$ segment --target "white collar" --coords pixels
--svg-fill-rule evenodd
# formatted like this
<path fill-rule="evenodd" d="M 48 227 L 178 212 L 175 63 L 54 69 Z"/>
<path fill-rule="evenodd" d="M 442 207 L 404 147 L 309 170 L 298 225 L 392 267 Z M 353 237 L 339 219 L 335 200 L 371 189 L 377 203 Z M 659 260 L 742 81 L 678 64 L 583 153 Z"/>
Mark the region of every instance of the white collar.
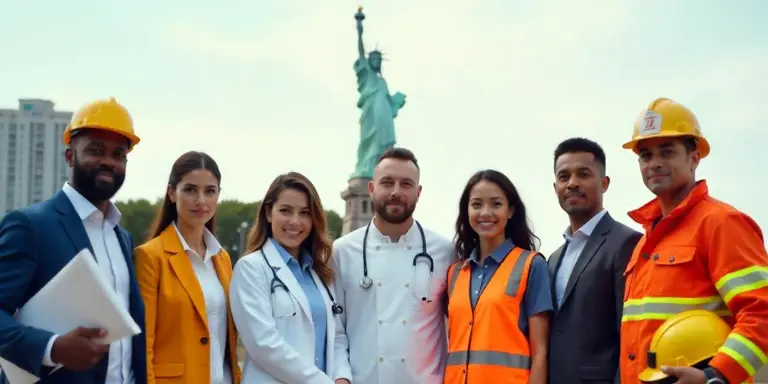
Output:
<path fill-rule="evenodd" d="M 206 253 L 203 258 L 203 261 L 206 262 L 219 253 L 222 247 L 213 234 L 206 228 L 204 228 L 203 237 L 206 248 Z M 173 225 L 177 235 L 184 250 L 188 253 L 190 251 L 194 252 L 184 238 L 180 232 L 174 220 Z"/>
<path fill-rule="evenodd" d="M 591 236 L 592 233 L 601 219 L 602 219 L 607 212 L 607 210 L 603 209 L 595 215 L 580 228 L 576 231 L 581 233 L 587 237 Z M 568 226 L 563 234 L 564 238 L 570 241 L 573 237 L 570 226 Z"/>
<path fill-rule="evenodd" d="M 420 235 L 417 233 L 418 229 L 416 224 L 416 220 L 414 219 L 411 226 L 406 233 L 399 238 L 397 243 L 409 244 L 413 244 L 420 243 Z M 379 243 L 392 243 L 391 238 L 379 231 L 375 224 L 373 218 L 370 223 L 370 235 L 372 239 Z"/>
<path fill-rule="evenodd" d="M 84 197 L 67 182 L 65 182 L 62 188 L 62 190 L 68 198 L 73 206 L 81 221 L 83 221 L 95 214 L 100 220 L 103 216 L 100 210 Z M 118 208 L 110 201 L 107 212 L 106 221 L 113 227 L 118 225 L 122 215 Z"/>

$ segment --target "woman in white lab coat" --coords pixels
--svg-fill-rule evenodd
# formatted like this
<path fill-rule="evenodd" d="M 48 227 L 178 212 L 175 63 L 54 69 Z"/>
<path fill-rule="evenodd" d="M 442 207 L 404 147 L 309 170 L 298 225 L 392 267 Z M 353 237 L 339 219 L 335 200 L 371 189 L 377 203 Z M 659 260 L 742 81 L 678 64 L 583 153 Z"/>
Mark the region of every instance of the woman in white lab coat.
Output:
<path fill-rule="evenodd" d="M 232 313 L 247 354 L 244 364 L 242 384 L 284 383 L 289 384 L 333 384 L 335 319 L 343 309 L 335 304 L 331 291 L 332 271 L 328 265 L 332 247 L 326 233 L 326 220 L 321 202 L 312 183 L 301 174 L 292 172 L 277 177 L 270 186 L 260 206 L 254 226 L 249 235 L 245 254 L 235 265 L 230 290 Z"/>

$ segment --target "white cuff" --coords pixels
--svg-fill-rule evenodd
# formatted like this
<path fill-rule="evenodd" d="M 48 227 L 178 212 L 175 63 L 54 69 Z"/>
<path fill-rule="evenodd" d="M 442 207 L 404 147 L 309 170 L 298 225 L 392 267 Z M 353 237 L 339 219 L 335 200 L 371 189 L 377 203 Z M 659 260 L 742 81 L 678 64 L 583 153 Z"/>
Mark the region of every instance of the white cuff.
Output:
<path fill-rule="evenodd" d="M 51 356 L 53 344 L 58 337 L 58 335 L 53 335 L 49 340 L 47 344 L 42 364 L 45 366 L 49 367 L 53 367 L 57 365 L 57 364 L 53 362 Z"/>

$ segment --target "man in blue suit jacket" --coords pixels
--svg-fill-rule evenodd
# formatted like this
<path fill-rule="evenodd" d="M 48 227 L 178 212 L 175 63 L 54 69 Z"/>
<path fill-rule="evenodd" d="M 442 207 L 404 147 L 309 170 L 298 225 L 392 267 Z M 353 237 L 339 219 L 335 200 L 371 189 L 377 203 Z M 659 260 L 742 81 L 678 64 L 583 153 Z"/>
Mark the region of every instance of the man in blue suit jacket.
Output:
<path fill-rule="evenodd" d="M 95 101 L 76 112 L 63 138 L 67 146 L 65 157 L 70 170 L 69 181 L 50 200 L 11 212 L 0 222 L 0 356 L 41 378 L 41 384 L 146 384 L 146 352 L 144 330 L 144 309 L 135 276 L 132 259 L 133 240 L 130 234 L 118 224 L 120 213 L 109 200 L 120 188 L 124 180 L 128 153 L 139 140 L 134 134 L 131 116 L 115 99 Z M 54 277 L 83 248 L 89 249 L 125 307 L 142 330 L 140 334 L 104 346 L 93 341 L 104 336 L 104 330 L 81 327 L 63 335 L 22 325 L 13 318 L 14 313 Z M 50 373 L 57 364 L 64 366 L 55 372 Z M 8 379 L 3 375 L 0 382 L 5 383 Z M 83 297 L 71 300 L 89 300 Z"/>

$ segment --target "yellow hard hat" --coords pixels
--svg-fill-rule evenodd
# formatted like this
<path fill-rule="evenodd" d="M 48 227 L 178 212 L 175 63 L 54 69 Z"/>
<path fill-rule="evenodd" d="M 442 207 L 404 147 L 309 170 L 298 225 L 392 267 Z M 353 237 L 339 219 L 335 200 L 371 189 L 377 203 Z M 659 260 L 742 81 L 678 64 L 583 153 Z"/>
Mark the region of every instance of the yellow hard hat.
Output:
<path fill-rule="evenodd" d="M 700 157 L 704 159 L 710 152 L 710 145 L 702 133 L 697 119 L 691 110 L 679 103 L 667 98 L 658 98 L 649 104 L 647 108 L 639 115 L 634 124 L 632 139 L 622 146 L 626 149 L 631 149 L 638 154 L 637 143 L 641 140 L 660 137 L 676 137 L 687 136 L 695 138 Z"/>
<path fill-rule="evenodd" d="M 704 310 L 690 310 L 678 314 L 665 321 L 656 331 L 652 339 L 647 358 L 647 368 L 640 373 L 639 378 L 641 382 L 648 383 L 655 382 L 669 377 L 661 371 L 661 366 L 680 366 L 691 367 L 714 356 L 726 340 L 731 331 L 731 327 L 717 315 L 712 312 Z"/>
<path fill-rule="evenodd" d="M 124 136 L 129 139 L 129 153 L 137 143 L 141 140 L 134 132 L 132 118 L 127 109 L 120 104 L 112 96 L 108 99 L 103 99 L 94 101 L 85 105 L 75 112 L 70 123 L 65 130 L 63 138 L 64 144 L 69 145 L 72 135 L 78 130 L 87 128 L 103 130 L 115 133 Z"/>

